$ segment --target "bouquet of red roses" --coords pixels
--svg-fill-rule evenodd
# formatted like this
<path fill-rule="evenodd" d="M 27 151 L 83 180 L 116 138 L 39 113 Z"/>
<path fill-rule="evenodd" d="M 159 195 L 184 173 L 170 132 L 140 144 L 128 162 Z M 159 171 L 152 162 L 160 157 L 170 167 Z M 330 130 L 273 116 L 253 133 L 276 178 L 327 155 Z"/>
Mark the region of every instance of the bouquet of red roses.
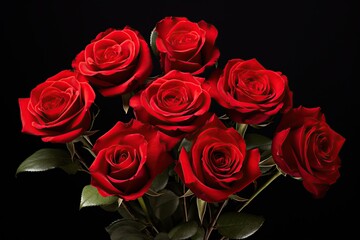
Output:
<path fill-rule="evenodd" d="M 246 206 L 278 176 L 288 176 L 299 181 L 316 198 L 324 197 L 329 187 L 337 181 L 341 164 L 339 153 L 346 139 L 328 125 L 320 108 L 293 107 L 293 93 L 290 89 L 287 77 L 281 72 L 266 68 L 256 59 L 229 58 L 224 66 L 219 66 L 220 52 L 216 43 L 218 31 L 215 26 L 203 20 L 194 22 L 184 17 L 168 16 L 156 23 L 147 42 L 140 32 L 129 26 L 119 29 L 110 28 L 100 33 L 74 57 L 70 67 L 50 77 L 32 89 L 29 98 L 19 98 L 20 113 L 23 133 L 40 137 L 44 143 L 64 144 L 64 148 L 43 148 L 35 152 L 21 163 L 16 173 L 43 171 L 60 168 L 72 175 L 81 170 L 89 174 L 91 180 L 81 193 L 80 208 L 96 206 L 119 213 L 119 219 L 109 224 L 106 229 L 112 239 L 243 239 L 255 233 L 263 224 L 264 217 L 242 211 Z M 121 104 L 115 105 L 113 99 L 120 99 Z M 160 69 L 156 73 L 156 63 Z"/>

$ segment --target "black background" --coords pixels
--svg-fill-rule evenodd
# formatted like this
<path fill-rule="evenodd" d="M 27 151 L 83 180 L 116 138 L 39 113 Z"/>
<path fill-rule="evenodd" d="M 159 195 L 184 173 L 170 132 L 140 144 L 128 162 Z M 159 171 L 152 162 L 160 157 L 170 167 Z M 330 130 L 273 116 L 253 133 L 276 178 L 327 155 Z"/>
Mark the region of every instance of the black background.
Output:
<path fill-rule="evenodd" d="M 248 239 L 317 239 L 336 238 L 347 239 L 357 234 L 359 211 L 356 195 L 359 188 L 359 153 L 355 147 L 357 143 L 359 98 L 358 84 L 359 80 L 357 59 L 359 55 L 359 12 L 354 1 L 213 1 L 108 1 L 104 0 L 70 1 L 14 1 L 6 2 L 1 8 L 2 27 L 1 48 L 2 68 L 1 117 L 2 143 L 1 172 L 3 177 L 1 192 L 2 208 L 1 239 L 88 239 L 105 240 L 110 238 L 104 229 L 116 217 L 97 208 L 79 209 L 80 196 L 83 185 L 88 183 L 88 176 L 84 174 L 69 175 L 57 169 L 41 173 L 23 173 L 15 177 L 16 168 L 27 157 L 36 150 L 47 145 L 41 142 L 37 137 L 22 134 L 17 98 L 28 97 L 31 89 L 44 80 L 61 70 L 70 68 L 72 59 L 100 32 L 109 27 L 122 28 L 127 25 L 139 30 L 145 38 L 149 40 L 150 33 L 156 22 L 166 16 L 184 16 L 193 21 L 204 20 L 215 25 L 219 32 L 217 44 L 221 52 L 219 63 L 221 67 L 230 58 L 256 58 L 267 68 L 283 72 L 288 77 L 290 87 L 294 94 L 294 106 L 321 107 L 331 127 L 345 137 L 346 142 L 340 154 L 342 160 L 341 177 L 330 189 L 324 199 L 314 200 L 298 181 L 287 178 L 279 178 L 249 205 L 248 211 L 263 215 L 266 220 L 261 229 Z"/>

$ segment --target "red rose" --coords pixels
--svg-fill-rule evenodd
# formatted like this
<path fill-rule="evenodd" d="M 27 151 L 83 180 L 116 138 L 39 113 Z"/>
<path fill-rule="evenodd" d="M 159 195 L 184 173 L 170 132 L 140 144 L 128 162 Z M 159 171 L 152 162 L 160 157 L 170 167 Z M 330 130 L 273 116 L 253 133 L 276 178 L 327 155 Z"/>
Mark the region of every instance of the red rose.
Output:
<path fill-rule="evenodd" d="M 204 72 L 207 68 L 215 66 L 216 63 L 221 53 L 215 45 L 215 43 L 218 33 L 217 29 L 212 25 L 202 20 L 196 23 L 190 21 L 184 17 L 166 17 L 156 24 L 154 31 L 157 35 L 155 43 L 157 51 L 159 54 L 161 67 L 165 73 L 166 73 L 174 69 L 191 73 L 195 75 L 198 75 Z"/>
<path fill-rule="evenodd" d="M 317 198 L 323 197 L 331 185 L 336 182 L 339 176 L 340 159 L 338 154 L 344 143 L 345 139 L 340 135 L 330 128 L 326 121 L 324 116 L 319 107 L 315 108 L 306 108 L 301 106 L 283 115 L 275 133 L 272 144 L 272 152 L 274 161 L 281 170 L 292 177 L 301 179 L 305 188 Z"/>
<path fill-rule="evenodd" d="M 243 189 L 261 175 L 259 166 L 260 154 L 258 149 L 246 150 L 246 143 L 240 134 L 233 128 L 227 128 L 214 114 L 212 119 L 200 129 L 191 141 L 193 142 L 189 153 L 183 148 L 181 149 L 179 159 L 175 167 L 176 172 L 187 187 L 199 198 L 207 202 L 217 202 L 225 200 L 231 195 Z"/>
<path fill-rule="evenodd" d="M 81 81 L 77 79 L 77 75 L 73 72 L 69 70 L 63 70 L 40 84 L 31 91 L 30 98 L 19 98 L 19 103 L 22 125 L 22 132 L 33 135 L 40 136 L 44 142 L 63 143 L 70 142 L 81 135 L 85 131 L 89 129 L 92 119 L 91 114 L 89 110 L 95 99 L 95 94 L 91 86 L 85 81 Z"/>
<path fill-rule="evenodd" d="M 204 88 L 208 89 L 212 97 L 223 107 L 228 111 L 230 118 L 236 122 L 250 124 L 258 124 L 263 123 L 271 119 L 274 115 L 288 111 L 292 106 L 292 93 L 289 89 L 287 77 L 278 72 L 266 69 L 255 59 L 246 60 L 238 59 L 232 59 L 227 62 L 223 71 L 219 70 L 213 73 L 209 80 L 204 83 Z"/>
<path fill-rule="evenodd" d="M 111 96 L 124 94 L 133 90 L 143 83 L 151 73 L 153 66 L 151 52 L 149 46 L 139 32 L 127 26 L 123 30 L 109 29 L 100 33 L 96 37 L 91 43 L 86 46 L 85 50 L 81 51 L 72 62 L 73 68 L 80 72 L 92 85 L 96 87 L 103 96 Z"/>
<path fill-rule="evenodd" d="M 172 136 L 181 138 L 184 134 L 188 134 L 199 128 L 211 115 L 208 111 L 211 103 L 211 98 L 208 92 L 201 87 L 204 78 L 196 77 L 188 73 L 172 70 L 163 76 L 156 79 L 152 82 L 143 90 L 138 92 L 130 98 L 129 104 L 134 110 L 135 117 L 141 121 L 156 125 L 162 131 Z"/>
<path fill-rule="evenodd" d="M 168 167 L 173 161 L 172 156 L 168 153 L 166 144 L 162 138 L 162 133 L 149 124 L 144 124 L 139 121 L 132 119 L 129 123 L 117 122 L 112 129 L 96 140 L 93 150 L 97 155 L 89 169 L 91 176 L 91 184 L 98 189 L 99 193 L 103 196 L 118 196 L 125 200 L 134 200 L 144 195 L 150 187 L 154 178 Z"/>

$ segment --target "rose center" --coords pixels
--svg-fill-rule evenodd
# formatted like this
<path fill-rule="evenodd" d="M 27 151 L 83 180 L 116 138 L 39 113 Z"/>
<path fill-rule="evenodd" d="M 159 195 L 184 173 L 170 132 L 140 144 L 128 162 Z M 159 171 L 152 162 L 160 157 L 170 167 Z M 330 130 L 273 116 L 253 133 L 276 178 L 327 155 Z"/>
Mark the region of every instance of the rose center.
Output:
<path fill-rule="evenodd" d="M 104 53 L 104 59 L 109 61 L 110 60 L 111 60 L 118 57 L 121 53 L 121 47 L 119 45 L 115 45 L 111 47 L 106 49 Z"/>
<path fill-rule="evenodd" d="M 120 151 L 122 152 L 118 153 L 118 156 L 114 156 L 116 157 L 114 159 L 115 163 L 120 163 L 127 159 L 128 159 L 129 155 L 127 151 Z"/>
<path fill-rule="evenodd" d="M 221 166 L 225 164 L 226 164 L 226 157 L 225 157 L 223 152 L 215 151 L 213 157 L 214 155 L 214 162 L 216 166 Z"/>
<path fill-rule="evenodd" d="M 51 110 L 59 107 L 59 106 L 63 105 L 64 101 L 65 100 L 61 97 L 54 95 L 56 96 L 46 96 L 43 100 L 43 109 L 46 110 Z"/>
<path fill-rule="evenodd" d="M 181 49 L 185 50 L 187 49 L 196 47 L 199 40 L 199 36 L 197 32 L 193 31 L 188 32 L 186 31 L 179 31 L 172 33 L 168 40 L 169 43 L 174 47 L 179 50 Z"/>
<path fill-rule="evenodd" d="M 174 95 L 167 95 L 164 100 L 165 100 L 165 101 L 168 106 L 177 105 L 182 101 L 182 98 L 178 96 Z"/>

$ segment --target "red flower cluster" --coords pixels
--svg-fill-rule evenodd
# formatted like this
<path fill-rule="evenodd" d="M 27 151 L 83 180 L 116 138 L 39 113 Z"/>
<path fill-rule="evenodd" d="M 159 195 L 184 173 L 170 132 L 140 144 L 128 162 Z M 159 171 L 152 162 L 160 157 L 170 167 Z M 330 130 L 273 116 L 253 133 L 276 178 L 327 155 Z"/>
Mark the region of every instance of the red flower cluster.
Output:
<path fill-rule="evenodd" d="M 80 170 L 88 171 L 91 176 L 90 186 L 95 187 L 101 197 L 115 197 L 120 207 L 137 200 L 148 217 L 145 225 L 150 222 L 154 230 L 157 220 L 161 222 L 180 209 L 180 199 L 190 206 L 196 200 L 199 215 L 195 232 L 208 239 L 217 220 L 220 235 L 232 237 L 221 229 L 221 220 L 209 214 L 210 221 L 202 221 L 206 214 L 206 204 L 226 203 L 232 198 L 246 205 L 252 200 L 240 197 L 242 191 L 266 175 L 289 175 L 296 179 L 301 179 L 304 186 L 315 198 L 323 197 L 331 185 L 335 183 L 339 176 L 340 159 L 339 154 L 345 139 L 328 125 L 320 108 L 294 107 L 287 77 L 280 72 L 268 69 L 255 59 L 229 59 L 223 67 L 217 65 L 221 53 L 216 44 L 218 32 L 215 26 L 204 21 L 193 22 L 184 17 L 165 17 L 155 25 L 148 43 L 138 31 L 128 26 L 121 29 L 109 29 L 100 33 L 74 57 L 70 69 L 64 70 L 35 87 L 28 98 L 19 98 L 22 127 L 22 132 L 40 137 L 45 142 L 66 144 L 73 164 Z M 97 93 L 106 97 L 121 97 L 125 114 L 132 112 L 134 117 L 128 122 L 119 121 L 92 144 L 93 124 L 98 113 L 94 111 Z M 247 129 L 261 129 L 275 123 L 280 119 L 271 139 Z M 173 209 L 159 210 L 151 214 L 149 210 L 157 200 L 173 202 Z M 94 159 L 85 161 L 76 149 L 78 141 L 85 144 Z M 143 234 L 156 236 L 160 232 L 172 232 L 172 228 L 161 225 L 164 229 L 149 231 Z M 188 209 L 181 209 L 186 212 L 184 221 L 174 218 L 172 227 L 189 221 Z M 153 56 L 159 60 L 160 73 L 153 73 Z M 19 168 L 19 172 L 27 170 L 27 160 Z M 121 111 L 120 106 L 114 106 L 113 111 Z"/>

